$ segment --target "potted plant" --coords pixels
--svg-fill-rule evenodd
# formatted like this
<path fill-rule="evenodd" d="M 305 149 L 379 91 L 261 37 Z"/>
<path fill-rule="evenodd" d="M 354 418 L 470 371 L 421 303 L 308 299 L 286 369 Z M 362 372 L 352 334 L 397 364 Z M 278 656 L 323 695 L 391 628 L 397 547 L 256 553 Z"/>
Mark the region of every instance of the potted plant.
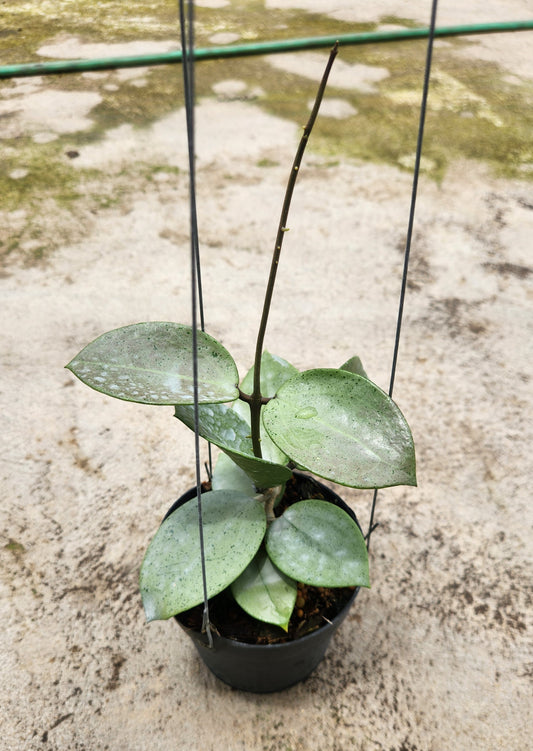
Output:
<path fill-rule="evenodd" d="M 66 367 L 83 382 L 106 395 L 136 403 L 173 406 L 176 417 L 221 451 L 207 487 L 191 490 L 175 503 L 150 543 L 140 570 L 140 589 L 147 620 L 176 618 L 193 637 L 201 656 L 214 673 L 237 688 L 258 691 L 275 691 L 304 678 L 316 666 L 360 587 L 369 587 L 367 544 L 354 515 L 338 496 L 307 473 L 350 487 L 371 488 L 416 484 L 414 446 L 409 426 L 396 404 L 367 377 L 357 356 L 340 367 L 299 371 L 286 360 L 264 351 L 263 342 L 290 203 L 302 156 L 316 116 L 336 49 L 331 56 L 292 167 L 278 230 L 253 365 L 240 383 L 235 362 L 221 343 L 194 326 L 168 322 L 142 322 L 109 331 L 86 346 Z"/>

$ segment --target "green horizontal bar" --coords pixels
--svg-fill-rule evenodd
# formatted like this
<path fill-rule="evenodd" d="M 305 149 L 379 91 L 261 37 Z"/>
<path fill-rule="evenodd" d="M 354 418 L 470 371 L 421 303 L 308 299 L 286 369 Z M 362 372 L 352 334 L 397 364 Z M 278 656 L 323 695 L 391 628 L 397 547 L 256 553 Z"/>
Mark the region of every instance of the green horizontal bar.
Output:
<path fill-rule="evenodd" d="M 201 61 L 237 57 L 285 53 L 286 52 L 330 47 L 338 41 L 340 46 L 347 46 L 413 40 L 425 38 L 430 34 L 428 28 L 373 32 L 273 41 L 249 44 L 201 48 L 195 50 L 195 60 Z M 148 55 L 107 58 L 19 64 L 0 67 L 0 79 L 61 74 L 181 63 L 182 57 L 181 51 L 170 52 Z M 477 24 L 443 27 L 435 29 L 435 37 L 444 37 L 511 32 L 533 30 L 533 20 L 513 22 Z"/>

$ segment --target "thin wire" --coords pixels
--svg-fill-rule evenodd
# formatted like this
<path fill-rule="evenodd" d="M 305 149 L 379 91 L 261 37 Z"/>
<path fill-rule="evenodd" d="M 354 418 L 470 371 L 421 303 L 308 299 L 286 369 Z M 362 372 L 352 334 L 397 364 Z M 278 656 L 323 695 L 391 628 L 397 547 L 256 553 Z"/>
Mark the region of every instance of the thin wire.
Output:
<path fill-rule="evenodd" d="M 190 209 L 190 215 L 191 237 L 196 268 L 195 273 L 198 292 L 197 303 L 199 309 L 201 330 L 205 332 L 205 323 L 203 299 L 198 230 L 196 199 L 195 148 L 195 123 L 194 112 L 195 90 L 194 65 L 194 27 L 193 4 L 192 0 L 188 4 L 188 17 L 186 22 L 183 1 L 180 0 L 180 20 L 181 42 L 183 53 L 183 67 L 184 95 L 186 106 L 186 118 L 189 152 L 189 172 L 191 204 Z"/>
<path fill-rule="evenodd" d="M 179 0 L 179 8 L 181 39 L 183 54 L 183 72 L 188 148 L 191 249 L 191 297 L 192 319 L 193 377 L 195 459 L 198 516 L 204 607 L 202 630 L 206 632 L 209 646 L 214 647 L 210 624 L 205 555 L 205 548 L 201 494 L 201 478 L 199 432 L 198 360 L 197 330 L 198 322 L 198 305 L 200 311 L 202 331 L 204 329 L 202 295 L 201 288 L 196 197 L 195 164 L 194 111 L 195 92 L 194 77 L 194 0 L 188 0 L 188 13 L 186 22 L 185 15 L 184 0 Z"/>
<path fill-rule="evenodd" d="M 194 2 L 190 0 L 188 4 L 187 23 L 185 15 L 184 4 L 180 1 L 179 5 L 181 42 L 183 61 L 184 97 L 186 102 L 192 103 L 192 107 L 186 105 L 186 116 L 189 150 L 189 170 L 191 205 L 190 213 L 191 241 L 194 249 L 196 285 L 198 291 L 197 302 L 199 311 L 201 331 L 205 331 L 205 322 L 198 228 L 196 200 L 196 178 L 194 157 L 195 153 L 195 122 L 194 113 L 195 91 L 194 62 L 196 58 L 194 43 Z M 211 479 L 213 471 L 212 446 L 208 442 L 208 461 L 207 470 L 208 478 Z"/>
<path fill-rule="evenodd" d="M 397 320 L 394 348 L 389 387 L 389 396 L 392 398 L 396 372 L 407 283 L 408 271 L 414 223 L 419 176 L 427 105 L 436 22 L 438 0 L 432 0 L 432 5 L 424 77 L 422 98 L 420 110 L 419 123 L 410 207 L 406 241 L 402 279 Z M 377 526 L 374 522 L 378 491 L 377 488 L 374 492 L 369 525 L 366 539 L 368 550 L 370 547 L 370 540 L 372 533 Z"/>

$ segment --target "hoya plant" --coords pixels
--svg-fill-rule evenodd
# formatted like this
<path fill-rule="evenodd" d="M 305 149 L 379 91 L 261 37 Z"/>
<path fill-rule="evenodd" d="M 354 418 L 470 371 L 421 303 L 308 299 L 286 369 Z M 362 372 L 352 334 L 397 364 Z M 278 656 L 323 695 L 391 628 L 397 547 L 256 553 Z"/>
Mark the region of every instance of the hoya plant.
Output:
<path fill-rule="evenodd" d="M 338 506 L 319 499 L 304 499 L 277 513 L 276 506 L 295 468 L 352 488 L 375 488 L 416 484 L 414 444 L 407 422 L 394 401 L 367 377 L 357 356 L 340 367 L 299 371 L 284 359 L 264 351 L 264 337 L 290 202 L 303 152 L 316 116 L 327 78 L 327 70 L 293 164 L 277 234 L 253 366 L 241 381 L 233 357 L 218 340 L 192 326 L 170 322 L 143 322 L 106 332 L 88 345 L 66 366 L 86 385 L 109 396 L 136 403 L 173 407 L 176 418 L 221 450 L 211 478 L 211 490 L 201 495 L 201 508 L 204 566 L 200 552 L 198 497 L 182 504 L 163 522 L 149 546 L 141 566 L 140 587 L 147 620 L 167 619 L 204 602 L 204 575 L 209 598 L 229 589 L 237 604 L 254 618 L 287 629 L 296 601 L 298 583 L 328 588 L 369 586 L 368 554 L 364 537 L 354 519 Z"/>

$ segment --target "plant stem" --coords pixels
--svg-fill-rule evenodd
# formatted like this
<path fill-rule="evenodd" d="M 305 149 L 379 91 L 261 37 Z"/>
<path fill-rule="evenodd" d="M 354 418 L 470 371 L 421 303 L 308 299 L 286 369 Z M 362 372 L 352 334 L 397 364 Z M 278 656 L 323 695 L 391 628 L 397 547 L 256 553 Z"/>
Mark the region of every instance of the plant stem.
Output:
<path fill-rule="evenodd" d="M 251 420 L 251 432 L 254 455 L 261 459 L 260 419 L 262 399 L 260 383 L 261 362 L 264 340 L 282 246 L 284 235 L 288 230 L 287 219 L 296 181 L 303 156 L 310 134 L 315 123 L 331 69 L 338 50 L 338 43 L 336 43 L 330 53 L 329 59 L 319 87 L 311 114 L 303 132 L 292 166 L 286 190 L 279 223 L 267 286 L 256 346 L 254 365 L 254 384 L 250 402 Z"/>
<path fill-rule="evenodd" d="M 277 499 L 280 495 L 284 486 L 281 485 L 265 489 L 265 490 L 255 498 L 262 503 L 265 509 L 267 524 L 270 525 L 276 518 L 274 512 L 274 506 Z"/>

